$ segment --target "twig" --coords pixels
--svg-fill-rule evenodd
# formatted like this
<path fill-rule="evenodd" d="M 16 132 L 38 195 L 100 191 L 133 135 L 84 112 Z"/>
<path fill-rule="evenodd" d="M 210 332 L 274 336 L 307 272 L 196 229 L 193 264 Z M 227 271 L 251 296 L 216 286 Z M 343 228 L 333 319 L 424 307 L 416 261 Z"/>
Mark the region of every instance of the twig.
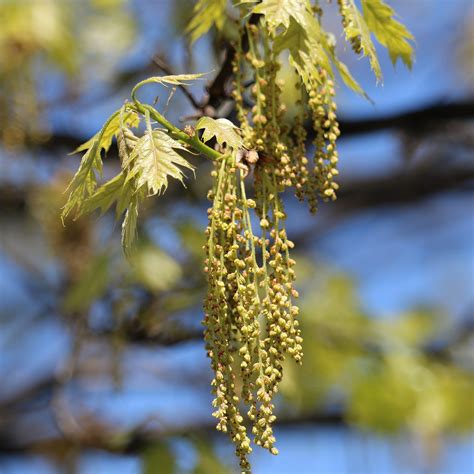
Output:
<path fill-rule="evenodd" d="M 182 85 L 177 86 L 183 93 L 195 109 L 203 111 L 203 106 L 193 95 L 186 86 Z M 173 75 L 175 74 L 165 60 L 165 59 L 158 55 L 153 56 L 153 61 L 156 66 L 167 75 Z"/>

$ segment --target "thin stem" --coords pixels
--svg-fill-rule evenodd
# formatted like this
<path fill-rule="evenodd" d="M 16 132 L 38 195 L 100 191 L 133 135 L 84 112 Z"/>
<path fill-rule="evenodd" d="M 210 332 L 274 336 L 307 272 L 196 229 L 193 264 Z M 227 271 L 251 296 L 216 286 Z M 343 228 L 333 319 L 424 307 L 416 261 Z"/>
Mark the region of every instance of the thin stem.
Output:
<path fill-rule="evenodd" d="M 148 111 L 151 118 L 152 118 L 166 128 L 170 136 L 191 146 L 194 150 L 212 160 L 217 160 L 222 159 L 225 155 L 218 152 L 199 140 L 197 136 L 192 137 L 190 136 L 170 122 L 152 106 L 141 103 L 136 97 L 134 92 L 132 96 L 136 108 L 140 113 L 144 114 Z"/>
<path fill-rule="evenodd" d="M 177 86 L 183 93 L 195 109 L 202 111 L 203 107 L 199 102 L 184 84 L 178 84 Z M 166 74 L 171 76 L 175 74 L 170 67 L 162 57 L 156 55 L 153 59 L 153 63 Z"/>

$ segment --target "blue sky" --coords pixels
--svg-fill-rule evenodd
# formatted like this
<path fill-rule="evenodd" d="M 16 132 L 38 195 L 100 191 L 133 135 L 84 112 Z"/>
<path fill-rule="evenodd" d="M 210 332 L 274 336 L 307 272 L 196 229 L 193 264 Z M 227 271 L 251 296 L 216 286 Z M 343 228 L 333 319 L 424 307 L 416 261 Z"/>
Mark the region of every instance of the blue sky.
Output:
<path fill-rule="evenodd" d="M 320 232 L 311 250 L 317 260 L 354 276 L 363 307 L 376 317 L 388 317 L 420 305 L 436 307 L 452 318 L 459 318 L 472 303 L 474 280 L 474 240 L 473 199 L 466 194 L 453 192 L 423 200 L 414 205 L 371 209 L 341 220 L 326 231 Z M 348 58 L 349 64 L 375 104 L 371 104 L 341 88 L 339 99 L 341 115 L 350 118 L 385 115 L 431 103 L 465 96 L 472 92 L 472 85 L 465 82 L 458 66 L 455 40 L 468 16 L 474 14 L 471 0 L 396 0 L 392 3 L 417 39 L 417 59 L 413 72 L 406 71 L 399 65 L 393 70 L 386 53 L 380 55 L 385 78 L 383 86 L 375 86 L 366 62 Z M 406 440 L 386 440 L 345 429 L 308 427 L 299 430 L 285 429 L 278 431 L 280 455 L 273 459 L 263 452 L 254 456 L 255 473 L 382 474 L 468 474 L 473 471 L 472 441 L 450 440 L 439 465 L 432 471 L 400 461 L 399 453 L 410 453 Z M 0 358 L 0 380 L 15 371 L 17 387 L 46 371 L 53 370 L 64 354 L 68 341 L 64 328 L 47 320 L 36 323 L 34 334 L 25 335 L 21 328 L 35 311 L 34 301 L 29 298 L 23 276 L 7 258 L 0 256 L 0 312 L 5 315 L 13 308 L 22 313 L 18 320 L 2 327 L 0 343 L 8 338 L 22 349 L 29 347 L 30 351 L 5 351 Z M 184 416 L 198 418 L 208 415 L 210 396 L 177 390 L 165 381 L 152 387 L 130 388 L 129 392 L 114 396 L 111 404 L 110 394 L 99 389 L 86 397 L 89 406 L 104 413 L 112 419 L 119 418 L 126 425 L 149 413 L 160 412 L 172 418 L 177 406 L 184 407 Z M 398 170 L 408 165 L 400 158 L 401 150 L 398 138 L 389 132 L 341 140 L 341 180 Z M 69 109 L 57 109 L 51 116 L 58 129 L 76 128 L 86 135 L 92 135 L 106 114 L 122 103 L 124 97 L 114 97 L 85 114 Z M 91 452 L 81 462 L 79 474 L 138 473 L 140 468 L 136 459 Z M 5 474 L 37 474 L 59 472 L 36 457 L 25 459 L 11 458 L 9 462 L 0 462 L 0 473 Z M 155 24 L 165 17 L 166 10 L 161 18 L 142 16 L 142 20 L 154 28 L 140 41 L 127 64 L 146 58 L 154 51 L 150 38 L 162 41 L 169 33 L 168 28 L 157 28 Z M 151 355 L 178 365 L 187 360 L 206 364 L 202 348 L 194 345 L 172 354 L 157 350 Z M 196 48 L 203 57 L 200 70 L 213 69 L 206 56 L 207 46 L 201 41 Z M 294 213 L 294 225 L 309 225 L 301 210 Z M 177 61 L 183 49 L 174 45 L 171 56 Z M 49 175 L 40 167 L 28 171 L 29 178 L 38 171 L 41 176 Z M 148 2 L 136 0 L 135 4 L 146 9 Z M 11 243 L 6 232 L 0 246 Z M 330 212 L 324 208 L 321 215 L 322 222 Z M 219 444 L 223 456 L 227 456 L 226 446 Z M 32 350 L 38 355 L 30 358 Z"/>

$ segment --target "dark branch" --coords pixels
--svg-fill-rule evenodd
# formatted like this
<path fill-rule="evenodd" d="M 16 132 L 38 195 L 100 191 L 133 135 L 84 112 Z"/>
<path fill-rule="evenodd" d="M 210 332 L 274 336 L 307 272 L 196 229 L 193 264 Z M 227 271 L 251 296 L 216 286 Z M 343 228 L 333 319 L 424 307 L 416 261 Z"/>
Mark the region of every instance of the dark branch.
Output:
<path fill-rule="evenodd" d="M 225 50 L 223 62 L 218 74 L 208 88 L 209 97 L 208 98 L 207 105 L 216 109 L 219 107 L 223 100 L 227 99 L 228 95 L 226 91 L 226 87 L 228 83 L 233 76 L 232 64 L 235 58 L 236 50 L 234 46 L 229 42 Z M 244 53 L 248 51 L 249 45 L 247 34 L 244 33 L 241 39 L 242 49 Z M 249 20 L 249 24 L 254 25 L 258 23 L 260 15 L 256 14 L 252 14 Z"/>
<path fill-rule="evenodd" d="M 450 165 L 448 157 L 442 166 L 438 164 L 430 167 L 393 173 L 388 176 L 374 176 L 369 178 L 341 181 L 337 199 L 333 210 L 346 212 L 358 210 L 372 206 L 397 205 L 420 200 L 438 193 L 454 190 L 463 191 L 472 191 L 474 187 L 474 170 L 472 166 Z M 21 213 L 26 211 L 28 206 L 27 195 L 23 189 L 11 186 L 0 187 L 0 207 L 3 213 Z M 167 194 L 166 199 L 172 199 L 174 195 L 171 188 Z"/>
<path fill-rule="evenodd" d="M 474 120 L 474 100 L 469 100 L 447 103 L 437 102 L 419 109 L 386 116 L 353 120 L 340 118 L 341 139 L 352 136 L 377 132 L 384 130 L 391 130 L 404 131 L 413 135 L 424 134 L 432 128 L 437 128 L 453 121 L 463 121 Z M 66 151 L 73 150 L 89 138 L 63 133 L 52 134 L 48 141 L 39 143 L 27 143 L 28 148 L 41 149 L 52 152 L 57 150 Z M 218 103 L 211 99 L 209 105 Z M 211 94 L 212 83 L 210 89 L 210 97 L 218 97 Z"/>
<path fill-rule="evenodd" d="M 465 167 L 457 166 L 449 167 L 431 166 L 433 167 L 420 169 L 410 172 L 397 173 L 389 176 L 362 179 L 342 182 L 338 195 L 339 199 L 336 203 L 337 208 L 350 211 L 355 209 L 359 210 L 363 208 L 376 206 L 397 205 L 415 202 L 437 193 L 454 190 L 462 191 L 466 190 L 471 192 L 474 188 L 474 167 Z"/>
<path fill-rule="evenodd" d="M 450 121 L 457 120 L 465 120 L 474 119 L 474 99 L 468 99 L 460 102 L 437 102 L 415 110 L 401 112 L 396 114 L 363 119 L 352 120 L 342 118 L 340 121 L 341 137 L 376 132 L 383 130 L 395 129 L 401 131 L 406 131 L 415 135 L 421 132 L 428 131 L 432 127 L 438 127 Z"/>

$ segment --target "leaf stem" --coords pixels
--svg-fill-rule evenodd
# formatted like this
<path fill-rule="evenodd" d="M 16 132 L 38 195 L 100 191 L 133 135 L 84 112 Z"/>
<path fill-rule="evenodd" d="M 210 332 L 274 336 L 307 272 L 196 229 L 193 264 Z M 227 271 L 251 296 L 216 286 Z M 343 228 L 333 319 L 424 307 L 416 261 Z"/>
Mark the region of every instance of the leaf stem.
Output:
<path fill-rule="evenodd" d="M 225 155 L 213 149 L 204 143 L 196 136 L 192 137 L 190 136 L 167 120 L 166 118 L 153 107 L 147 104 L 143 104 L 136 98 L 135 94 L 131 94 L 136 108 L 140 113 L 144 114 L 148 112 L 152 118 L 166 128 L 171 137 L 187 144 L 192 147 L 196 151 L 204 155 L 211 160 L 221 160 Z"/>

